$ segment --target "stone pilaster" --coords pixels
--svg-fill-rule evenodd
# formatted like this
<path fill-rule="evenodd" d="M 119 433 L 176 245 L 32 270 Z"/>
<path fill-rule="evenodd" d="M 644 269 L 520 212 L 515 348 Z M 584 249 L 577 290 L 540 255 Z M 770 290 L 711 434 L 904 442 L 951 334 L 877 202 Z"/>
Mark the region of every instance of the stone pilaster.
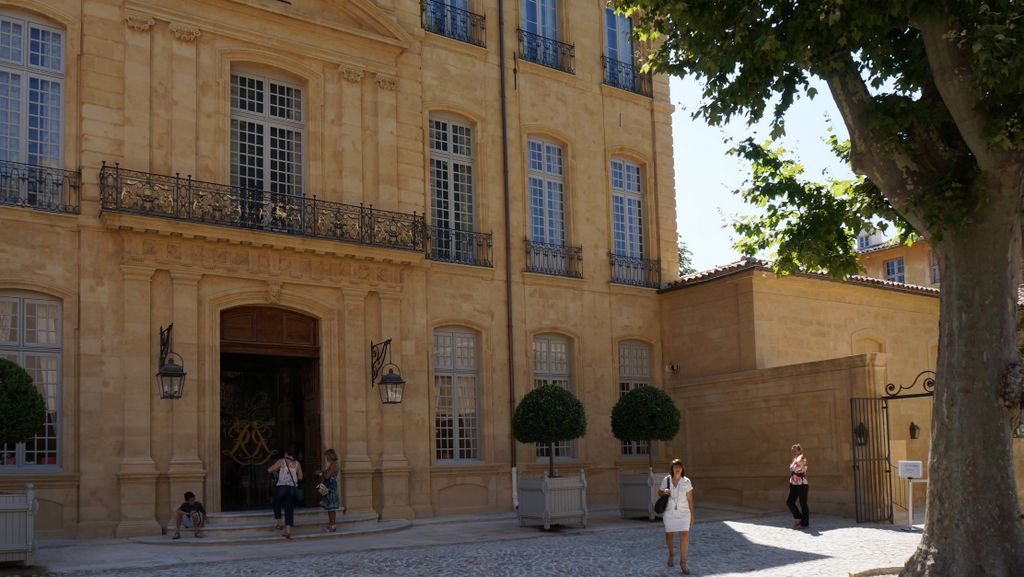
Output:
<path fill-rule="evenodd" d="M 181 119 L 173 124 L 171 137 L 172 145 L 172 163 L 175 173 L 188 174 L 196 174 L 196 148 L 198 113 L 196 96 L 198 89 L 196 73 L 197 65 L 197 41 L 201 34 L 200 29 L 184 24 L 172 23 L 169 27 L 175 39 L 172 45 L 172 93 L 175 119 Z"/>
<path fill-rule="evenodd" d="M 368 453 L 367 409 L 369 381 L 369 339 L 366 333 L 364 313 L 365 292 L 346 289 L 343 295 L 344 357 L 344 403 L 346 435 L 346 444 L 343 456 L 342 471 L 345 504 L 349 513 L 365 513 L 373 511 L 373 469 Z"/>
<path fill-rule="evenodd" d="M 410 504 L 409 478 L 411 469 L 405 453 L 404 440 L 404 404 L 382 406 L 381 431 L 382 448 L 381 463 L 382 488 L 381 499 L 381 518 L 386 519 L 398 518 L 411 519 L 415 518 L 415 514 Z M 401 310 L 401 301 L 397 295 L 381 295 L 381 325 L 386 337 L 393 337 L 391 348 L 391 362 L 402 367 Z"/>
<path fill-rule="evenodd" d="M 124 286 L 123 308 L 124 322 L 123 335 L 123 397 L 124 443 L 123 455 L 117 476 L 120 501 L 120 516 L 115 535 L 123 537 L 160 534 L 161 528 L 156 519 L 156 487 L 157 469 L 151 454 L 151 401 L 155 386 L 151 346 L 153 335 L 150 318 L 151 302 L 151 279 L 156 269 L 140 266 L 121 266 Z"/>
<path fill-rule="evenodd" d="M 174 328 L 171 349 L 182 358 L 187 375 L 181 399 L 173 401 L 172 453 L 168 470 L 170 503 L 180 502 L 184 491 L 192 491 L 198 495 L 204 495 L 205 500 L 204 482 L 206 471 L 198 455 L 198 400 L 202 392 L 199 387 L 198 328 L 198 284 L 202 275 L 194 272 L 171 271 L 172 287 L 172 305 Z"/>
<path fill-rule="evenodd" d="M 150 17 L 130 14 L 125 17 L 126 30 L 125 71 L 125 142 L 124 162 L 128 168 L 139 170 L 150 170 L 150 115 L 151 61 L 152 29 L 156 21 Z"/>

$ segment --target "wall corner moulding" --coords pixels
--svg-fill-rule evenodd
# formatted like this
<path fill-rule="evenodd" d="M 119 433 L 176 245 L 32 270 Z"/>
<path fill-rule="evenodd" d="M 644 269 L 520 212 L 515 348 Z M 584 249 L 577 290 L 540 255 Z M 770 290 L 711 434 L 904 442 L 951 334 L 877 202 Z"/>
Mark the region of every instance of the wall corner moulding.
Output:
<path fill-rule="evenodd" d="M 201 30 L 196 27 L 184 24 L 176 23 L 172 23 L 168 26 L 176 39 L 183 42 L 189 43 L 194 41 L 199 38 L 201 34 Z"/>
<path fill-rule="evenodd" d="M 152 29 L 156 22 L 154 18 L 137 14 L 129 14 L 124 17 L 124 22 L 128 28 L 136 31 L 145 32 Z"/>
<path fill-rule="evenodd" d="M 397 77 L 381 74 L 376 74 L 376 82 L 379 88 L 386 91 L 393 91 L 397 90 L 399 82 Z"/>
<path fill-rule="evenodd" d="M 357 83 L 362 81 L 364 75 L 363 70 L 343 65 L 339 65 L 338 69 L 343 79 L 349 82 Z"/>

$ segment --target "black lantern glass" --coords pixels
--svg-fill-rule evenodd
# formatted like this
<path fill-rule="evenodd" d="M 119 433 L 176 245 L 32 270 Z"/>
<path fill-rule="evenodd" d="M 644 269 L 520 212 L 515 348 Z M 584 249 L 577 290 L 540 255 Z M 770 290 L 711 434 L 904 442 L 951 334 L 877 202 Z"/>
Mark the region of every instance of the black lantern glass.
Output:
<path fill-rule="evenodd" d="M 168 358 L 157 374 L 157 376 L 161 399 L 181 399 L 186 375 L 183 365 L 175 363 L 174 359 Z M 181 360 L 180 356 L 175 353 L 169 353 L 172 355 Z"/>
<path fill-rule="evenodd" d="M 405 381 L 401 376 L 399 367 L 390 361 L 390 352 L 391 338 L 383 342 L 375 344 L 371 341 L 370 351 L 371 355 L 371 387 L 378 386 L 380 396 L 382 404 L 397 404 L 402 402 L 404 391 Z M 382 374 L 387 367 L 387 374 Z"/>
<path fill-rule="evenodd" d="M 180 355 L 170 350 L 173 328 L 173 322 L 165 330 L 162 326 L 159 332 L 160 346 L 159 369 L 156 376 L 161 399 L 180 399 L 182 396 L 186 373 L 184 369 L 184 363 Z M 170 357 L 177 357 L 177 363 Z"/>
<path fill-rule="evenodd" d="M 920 427 L 913 422 L 911 422 L 909 428 L 910 439 L 919 439 Z"/>
<path fill-rule="evenodd" d="M 381 378 L 378 384 L 380 397 L 383 404 L 397 404 L 402 402 L 404 391 L 405 382 L 400 374 L 396 374 L 394 368 L 388 368 L 388 373 Z"/>

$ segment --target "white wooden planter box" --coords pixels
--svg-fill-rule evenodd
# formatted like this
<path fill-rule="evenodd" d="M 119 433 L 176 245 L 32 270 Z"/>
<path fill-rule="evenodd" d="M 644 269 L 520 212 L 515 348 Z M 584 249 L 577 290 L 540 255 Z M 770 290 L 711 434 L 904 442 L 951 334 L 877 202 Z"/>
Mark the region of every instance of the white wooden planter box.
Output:
<path fill-rule="evenodd" d="M 542 524 L 546 531 L 553 524 L 580 524 L 586 528 L 588 515 L 586 496 L 587 483 L 582 468 L 578 476 L 550 478 L 547 474 L 540 478 L 519 478 L 518 483 L 518 498 L 519 502 L 518 515 L 519 526 L 525 526 L 529 524 Z"/>
<path fill-rule="evenodd" d="M 636 518 L 645 517 L 653 521 L 656 517 L 654 509 L 654 504 L 658 497 L 657 490 L 661 479 L 657 479 L 650 468 L 646 474 L 620 474 L 619 481 L 619 495 L 620 517 L 625 518 Z"/>
<path fill-rule="evenodd" d="M 34 497 L 33 485 L 27 484 L 24 493 L 0 494 L 0 562 L 20 562 L 30 566 L 35 551 L 34 530 L 34 517 L 37 509 L 37 505 Z"/>

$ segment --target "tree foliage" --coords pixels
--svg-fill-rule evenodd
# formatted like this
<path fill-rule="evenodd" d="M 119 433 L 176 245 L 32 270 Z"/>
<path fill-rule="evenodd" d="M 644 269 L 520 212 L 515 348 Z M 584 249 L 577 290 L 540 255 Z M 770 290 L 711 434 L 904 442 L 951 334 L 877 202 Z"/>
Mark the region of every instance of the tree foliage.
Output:
<path fill-rule="evenodd" d="M 537 387 L 525 395 L 516 408 L 512 421 L 512 433 L 516 440 L 523 443 L 538 443 L 548 445 L 549 455 L 549 475 L 554 477 L 553 454 L 553 446 L 555 442 L 576 439 L 586 434 L 587 426 L 585 410 L 582 403 L 569 391 L 559 386 L 547 384 Z"/>
<path fill-rule="evenodd" d="M 0 445 L 11 444 L 28 441 L 41 430 L 45 423 L 46 409 L 45 400 L 40 392 L 33 384 L 32 378 L 22 367 L 8 360 L 0 358 Z"/>
<path fill-rule="evenodd" d="M 680 277 L 697 272 L 693 264 L 693 257 L 692 252 L 685 243 L 680 235 L 678 238 L 678 273 Z"/>
<path fill-rule="evenodd" d="M 861 180 L 818 184 L 803 181 L 798 167 L 769 145 L 740 144 L 736 152 L 752 162 L 756 171 L 744 196 L 765 209 L 765 219 L 740 221 L 744 252 L 771 250 L 777 270 L 824 269 L 841 276 L 856 271 L 853 237 L 872 219 L 888 218 L 903 231 L 915 230 L 926 236 L 937 256 L 942 278 L 936 396 L 929 462 L 930 481 L 926 527 L 920 546 L 903 571 L 904 576 L 1024 575 L 1024 530 L 1015 482 L 1011 430 L 1024 408 L 1024 375 L 1015 336 L 1021 245 L 1021 213 L 1024 179 L 1024 4 L 1011 0 L 901 0 L 886 2 L 855 0 L 788 1 L 782 0 L 612 0 L 613 5 L 631 15 L 639 38 L 654 41 L 643 65 L 658 72 L 694 76 L 703 84 L 702 102 L 693 114 L 716 126 L 740 117 L 752 124 L 767 118 L 773 140 L 784 134 L 786 113 L 798 97 L 816 97 L 811 78 L 823 79 L 851 137 L 848 146 L 837 146 Z"/>
<path fill-rule="evenodd" d="M 611 417 L 612 434 L 618 439 L 624 441 L 671 441 L 679 431 L 681 415 L 672 398 L 662 390 L 651 386 L 641 386 L 622 396 L 613 408 Z M 653 454 L 648 451 L 649 465 Z"/>

